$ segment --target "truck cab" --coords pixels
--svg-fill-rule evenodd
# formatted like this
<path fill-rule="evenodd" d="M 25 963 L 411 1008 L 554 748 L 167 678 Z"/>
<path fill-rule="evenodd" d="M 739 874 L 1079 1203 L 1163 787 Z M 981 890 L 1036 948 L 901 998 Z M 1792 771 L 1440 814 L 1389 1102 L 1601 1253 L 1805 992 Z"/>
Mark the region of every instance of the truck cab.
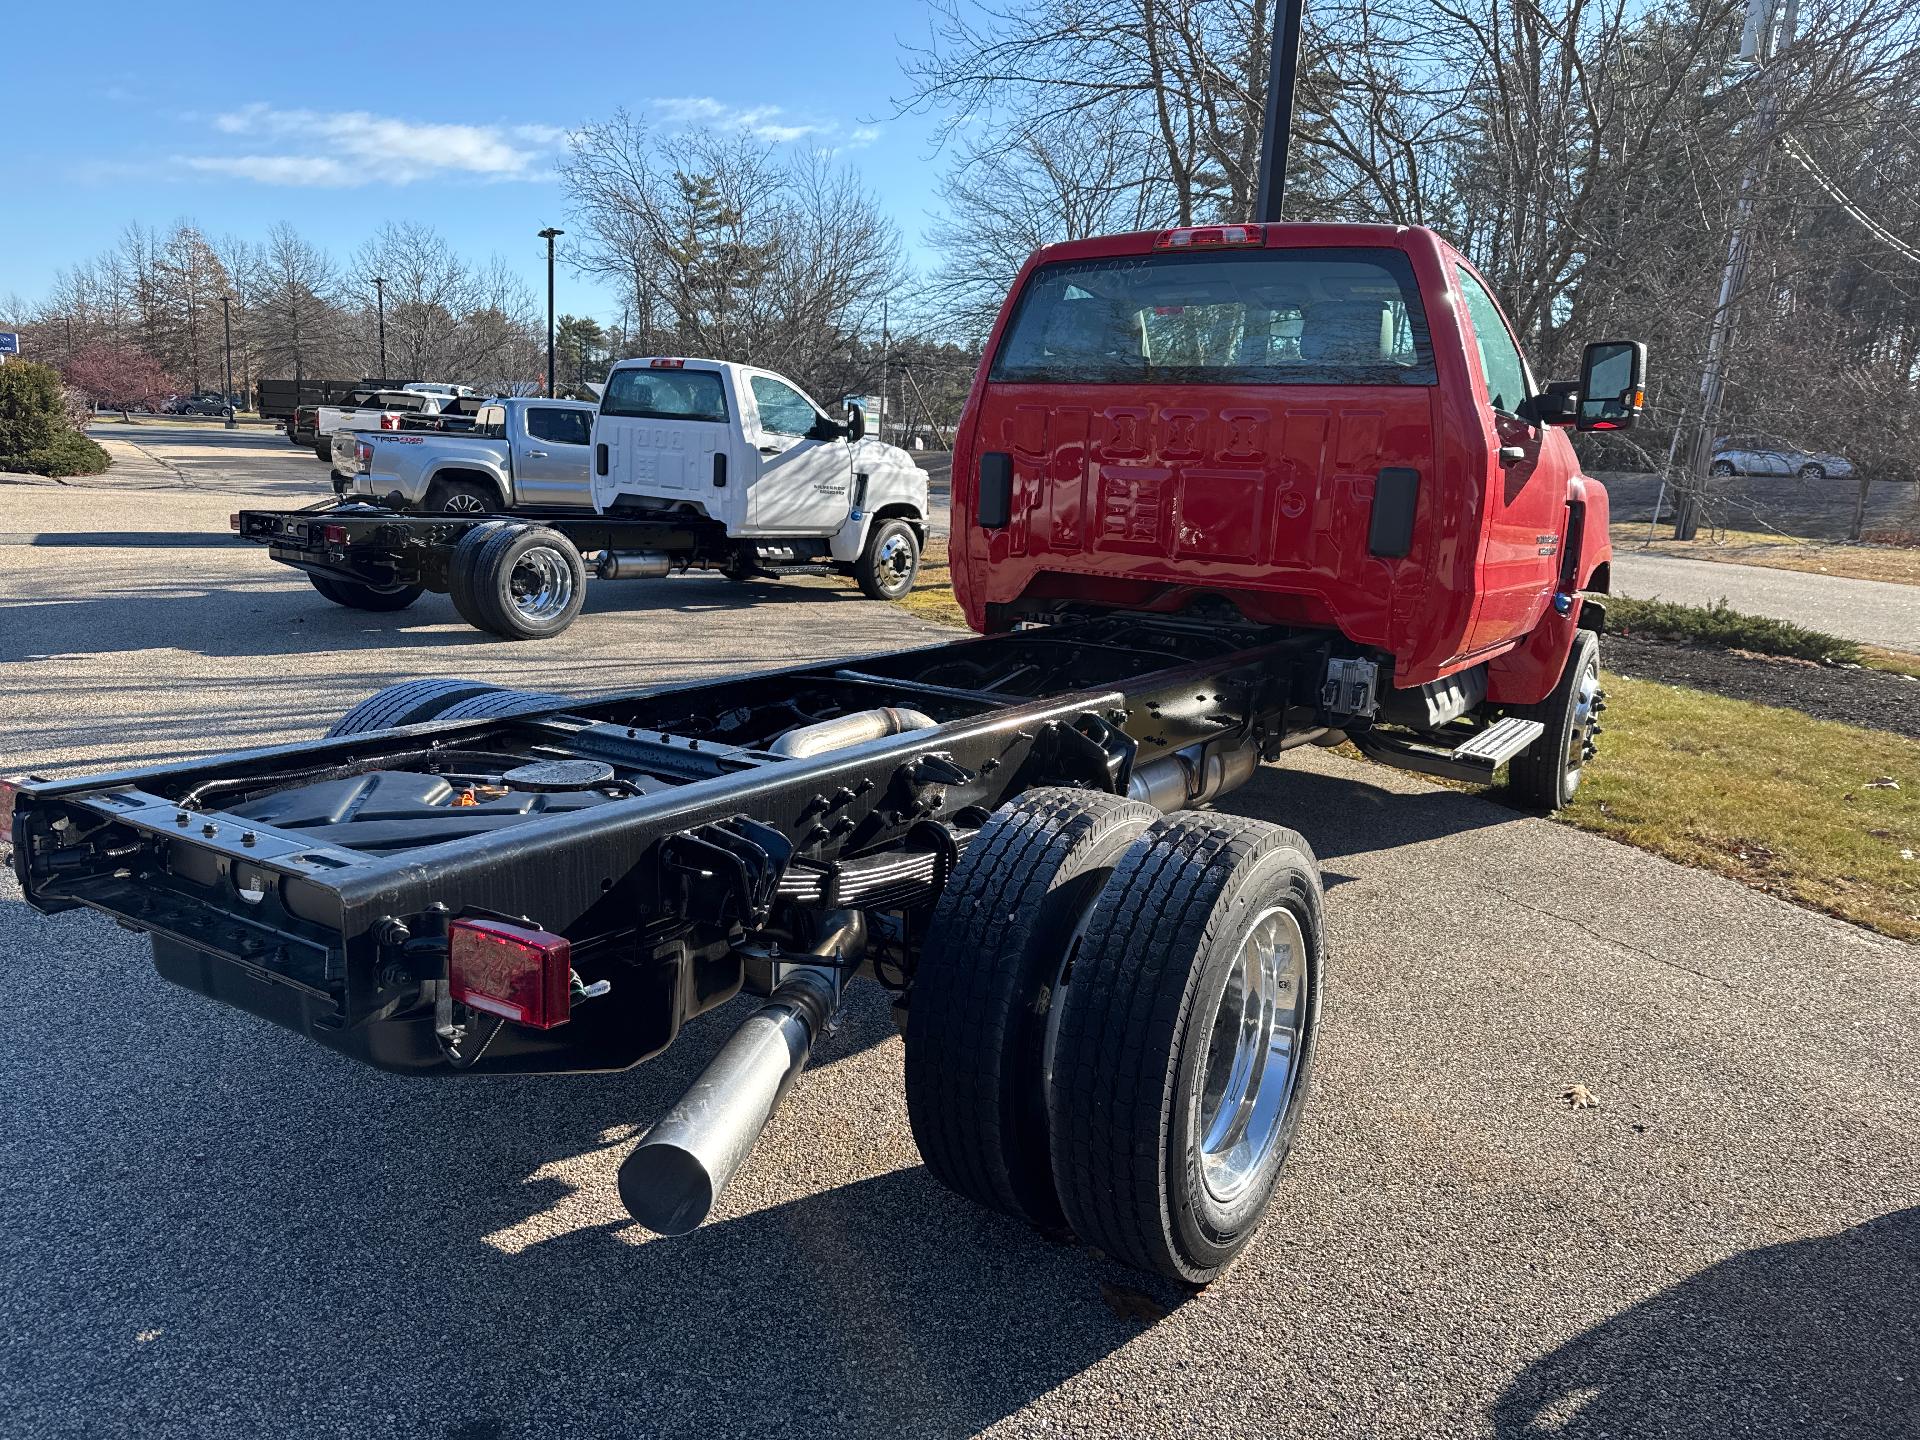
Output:
<path fill-rule="evenodd" d="M 1582 382 L 1542 385 L 1485 281 L 1443 237 L 1419 227 L 1292 224 L 1201 226 L 1046 246 L 1029 259 L 1000 313 L 963 417 L 955 453 L 953 570 L 956 590 L 974 628 L 991 631 L 1087 606 L 1175 611 L 1222 600 L 1249 621 L 1337 631 L 1375 670 L 1379 694 L 1443 686 L 1450 676 L 1496 705 L 1540 702 L 1559 680 L 1577 627 L 1599 628 L 1600 610 L 1579 598 L 1609 588 L 1607 492 L 1582 472 L 1565 428 L 1624 428 L 1638 409 L 1644 348 L 1623 341 L 1590 346 Z"/>
<path fill-rule="evenodd" d="M 784 543 L 797 559 L 821 558 L 844 564 L 858 561 L 878 527 L 896 519 L 912 530 L 916 549 L 925 539 L 928 509 L 926 475 L 904 451 L 864 436 L 864 415 L 855 407 L 845 423 L 832 418 L 794 382 L 774 372 L 724 361 L 673 357 L 643 357 L 617 363 L 608 377 L 593 429 L 595 507 L 603 513 L 694 513 L 720 522 L 732 538 Z"/>

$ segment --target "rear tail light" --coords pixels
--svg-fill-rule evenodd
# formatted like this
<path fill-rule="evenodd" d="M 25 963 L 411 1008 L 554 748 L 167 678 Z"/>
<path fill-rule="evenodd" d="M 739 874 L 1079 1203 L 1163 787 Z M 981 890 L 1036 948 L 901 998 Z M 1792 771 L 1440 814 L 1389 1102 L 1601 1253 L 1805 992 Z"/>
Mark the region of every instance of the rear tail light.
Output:
<path fill-rule="evenodd" d="M 536 1028 L 551 1029 L 570 1020 L 572 966 L 569 940 L 548 932 L 491 920 L 461 919 L 450 924 L 448 973 L 451 998 L 468 1007 Z"/>
<path fill-rule="evenodd" d="M 365 474 L 370 472 L 373 447 L 369 441 L 360 441 L 356 443 L 355 453 L 357 473 Z"/>
<path fill-rule="evenodd" d="M 0 860 L 10 858 L 13 849 L 12 834 L 13 824 L 20 781 L 0 776 Z"/>
<path fill-rule="evenodd" d="M 325 543 L 330 545 L 343 546 L 348 543 L 348 533 L 346 527 L 338 525 L 328 525 L 322 527 L 322 538 Z"/>
<path fill-rule="evenodd" d="M 1223 225 L 1219 226 L 1183 227 L 1164 231 L 1155 241 L 1155 249 L 1213 248 L 1226 247 L 1256 247 L 1264 244 L 1264 227 L 1260 225 Z"/>
<path fill-rule="evenodd" d="M 674 358 L 655 358 L 650 360 L 650 368 L 667 369 L 684 369 L 685 360 Z"/>

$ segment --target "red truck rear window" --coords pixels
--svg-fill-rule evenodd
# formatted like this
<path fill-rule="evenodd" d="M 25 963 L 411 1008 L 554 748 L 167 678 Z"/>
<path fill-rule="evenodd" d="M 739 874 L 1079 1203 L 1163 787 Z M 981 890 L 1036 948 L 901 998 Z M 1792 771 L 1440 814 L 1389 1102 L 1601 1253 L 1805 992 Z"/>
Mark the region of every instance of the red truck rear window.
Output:
<path fill-rule="evenodd" d="M 1029 278 L 995 358 L 989 379 L 1002 382 L 1107 383 L 1433 385 L 1435 376 L 1429 333 L 1411 266 L 1404 252 L 1389 248 L 1292 248 L 1220 253 L 1164 253 L 1042 265 Z"/>

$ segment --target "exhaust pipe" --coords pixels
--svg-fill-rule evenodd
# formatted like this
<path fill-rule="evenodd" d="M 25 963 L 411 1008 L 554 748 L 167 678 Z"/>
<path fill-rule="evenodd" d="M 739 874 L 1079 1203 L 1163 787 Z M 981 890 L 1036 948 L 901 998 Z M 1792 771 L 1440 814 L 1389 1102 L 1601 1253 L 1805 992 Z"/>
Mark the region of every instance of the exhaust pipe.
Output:
<path fill-rule="evenodd" d="M 769 753 L 789 758 L 804 758 L 881 738 L 935 727 L 939 723 L 922 711 L 901 707 L 884 707 L 855 713 L 795 728 L 779 735 L 767 748 Z"/>
<path fill-rule="evenodd" d="M 788 1090 L 807 1062 L 814 1039 L 838 1006 L 836 979 L 823 966 L 797 968 L 776 986 L 767 1001 L 739 1027 L 673 1109 L 657 1123 L 621 1167 L 617 1186 L 624 1206 L 635 1220 L 660 1235 L 678 1237 L 703 1224 L 721 1193 L 747 1157 Z M 827 934 L 810 952 L 820 958 L 835 957 L 840 966 L 859 959 L 866 946 L 865 916 L 860 911 L 836 911 L 826 915 Z"/>

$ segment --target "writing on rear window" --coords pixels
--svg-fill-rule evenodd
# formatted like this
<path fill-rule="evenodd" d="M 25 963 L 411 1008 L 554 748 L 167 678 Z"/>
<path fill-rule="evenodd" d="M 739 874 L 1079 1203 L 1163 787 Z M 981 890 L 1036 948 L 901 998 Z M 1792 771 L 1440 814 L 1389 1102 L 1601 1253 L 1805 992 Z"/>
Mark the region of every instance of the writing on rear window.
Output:
<path fill-rule="evenodd" d="M 714 371 L 637 369 L 616 369 L 610 377 L 599 411 L 602 416 L 623 416 L 659 419 L 724 422 L 727 418 L 726 400 L 720 376 Z"/>
<path fill-rule="evenodd" d="M 1427 325 L 1410 263 L 1398 249 L 1303 248 L 1216 254 L 1162 254 L 1041 266 L 1030 278 L 993 362 L 991 380 L 1084 383 L 1434 384 L 1436 379 Z"/>

